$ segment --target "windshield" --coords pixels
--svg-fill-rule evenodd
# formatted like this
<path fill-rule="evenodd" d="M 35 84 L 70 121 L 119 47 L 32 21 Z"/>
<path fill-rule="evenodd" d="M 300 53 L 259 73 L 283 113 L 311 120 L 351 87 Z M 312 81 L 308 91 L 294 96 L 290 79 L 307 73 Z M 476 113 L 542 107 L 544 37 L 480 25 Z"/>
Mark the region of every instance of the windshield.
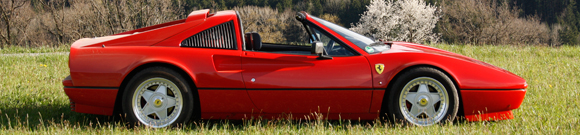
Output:
<path fill-rule="evenodd" d="M 370 52 L 365 49 L 365 47 L 374 43 L 375 42 L 371 39 L 367 37 L 352 31 L 343 27 L 327 21 L 313 16 L 311 16 L 313 19 L 325 26 L 329 28 L 340 35 L 356 45 L 360 48 L 368 52 L 368 53 L 372 53 L 375 51 Z"/>

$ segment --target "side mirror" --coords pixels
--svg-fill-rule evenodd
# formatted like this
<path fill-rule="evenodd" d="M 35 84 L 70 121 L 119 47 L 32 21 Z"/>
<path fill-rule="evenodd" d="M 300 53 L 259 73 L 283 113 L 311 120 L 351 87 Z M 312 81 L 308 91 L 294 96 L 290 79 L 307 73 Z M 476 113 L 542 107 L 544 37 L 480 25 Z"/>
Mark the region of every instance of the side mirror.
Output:
<path fill-rule="evenodd" d="M 312 41 L 312 45 L 311 54 L 313 54 L 322 55 L 324 52 L 324 47 L 322 42 L 318 41 L 314 41 L 313 43 Z"/>
<path fill-rule="evenodd" d="M 321 60 L 324 59 L 334 59 L 331 56 L 327 55 L 324 54 L 324 46 L 322 42 L 318 41 L 314 41 L 312 44 L 311 54 L 315 54 L 319 56 L 317 59 Z"/>

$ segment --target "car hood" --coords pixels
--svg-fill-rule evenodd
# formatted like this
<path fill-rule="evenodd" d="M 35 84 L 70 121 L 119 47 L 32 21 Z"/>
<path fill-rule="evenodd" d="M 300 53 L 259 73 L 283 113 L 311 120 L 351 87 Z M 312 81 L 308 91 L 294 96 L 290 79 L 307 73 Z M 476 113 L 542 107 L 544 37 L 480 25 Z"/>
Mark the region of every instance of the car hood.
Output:
<path fill-rule="evenodd" d="M 482 61 L 478 60 L 465 56 L 451 52 L 437 48 L 419 44 L 406 42 L 394 42 L 392 45 L 390 50 L 387 50 L 381 53 L 409 52 L 426 53 L 427 53 L 446 56 L 474 63 L 491 68 L 511 73 L 511 72 L 508 71 L 502 68 L 486 63 Z"/>

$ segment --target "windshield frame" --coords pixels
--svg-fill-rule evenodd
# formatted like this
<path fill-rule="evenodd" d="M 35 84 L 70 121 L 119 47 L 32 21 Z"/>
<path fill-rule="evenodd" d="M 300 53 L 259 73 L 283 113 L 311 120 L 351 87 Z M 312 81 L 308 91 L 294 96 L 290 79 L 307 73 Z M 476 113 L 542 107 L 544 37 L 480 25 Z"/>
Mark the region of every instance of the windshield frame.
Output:
<path fill-rule="evenodd" d="M 308 32 L 309 33 L 313 33 L 309 35 L 311 42 L 314 41 L 320 41 L 319 37 L 317 37 L 314 35 L 315 31 L 316 30 L 323 34 L 337 43 L 343 45 L 344 48 L 348 51 L 354 54 L 349 56 L 360 56 L 361 54 L 343 41 L 338 38 L 337 37 L 321 27 L 312 22 L 308 21 L 307 22 L 303 22 L 304 25 L 309 27 L 305 27 Z M 343 57 L 345 56 L 341 56 L 339 57 Z M 335 57 L 337 56 L 332 56 Z M 314 39 L 315 38 L 317 39 Z"/>
<path fill-rule="evenodd" d="M 296 19 L 303 24 L 304 28 L 307 32 L 309 36 L 310 42 L 317 41 L 318 41 L 317 37 L 313 35 L 315 33 L 314 29 L 318 30 L 320 32 L 333 40 L 337 43 L 342 44 L 345 49 L 353 54 L 349 56 L 359 56 L 364 55 L 360 52 L 362 51 L 357 51 L 357 49 L 353 48 L 352 45 L 346 43 L 351 41 L 346 40 L 346 41 L 336 36 L 341 36 L 336 34 L 332 34 L 331 32 L 335 32 L 331 29 L 326 28 L 322 28 L 327 26 L 321 25 L 323 26 L 319 25 L 320 23 L 315 20 L 311 19 L 306 19 L 314 16 L 312 16 L 307 14 L 307 13 L 303 11 L 297 13 Z M 363 51 L 361 52 L 367 52 L 361 49 Z M 343 56 L 338 56 L 341 57 L 345 57 Z"/>
<path fill-rule="evenodd" d="M 336 36 L 342 36 L 342 37 L 361 49 L 364 52 L 371 54 L 371 53 L 364 51 L 365 47 L 375 43 L 375 41 L 370 38 L 350 30 L 346 28 L 333 23 L 317 17 L 309 15 L 309 17 L 313 19 L 308 21 L 315 21 L 327 28 L 335 32 L 338 35 L 333 35 Z"/>

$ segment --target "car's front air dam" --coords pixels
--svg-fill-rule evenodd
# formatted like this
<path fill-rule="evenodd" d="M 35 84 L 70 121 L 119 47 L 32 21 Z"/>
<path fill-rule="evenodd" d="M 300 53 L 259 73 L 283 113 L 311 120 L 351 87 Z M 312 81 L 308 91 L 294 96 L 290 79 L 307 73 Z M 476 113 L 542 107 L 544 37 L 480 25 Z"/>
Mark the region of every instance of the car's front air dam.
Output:
<path fill-rule="evenodd" d="M 97 87 L 99 88 L 91 87 L 74 87 L 72 80 L 69 76 L 63 80 L 64 90 L 70 100 L 71 106 L 71 110 L 76 112 L 103 115 L 112 115 L 115 103 L 116 96 L 119 88 L 109 88 Z"/>
<path fill-rule="evenodd" d="M 525 96 L 526 90 L 524 89 L 518 89 L 514 90 L 461 90 L 461 96 L 462 96 L 464 112 L 466 120 L 471 121 L 503 120 L 508 119 L 512 119 L 514 118 L 513 114 L 511 110 L 519 108 L 522 103 Z"/>

